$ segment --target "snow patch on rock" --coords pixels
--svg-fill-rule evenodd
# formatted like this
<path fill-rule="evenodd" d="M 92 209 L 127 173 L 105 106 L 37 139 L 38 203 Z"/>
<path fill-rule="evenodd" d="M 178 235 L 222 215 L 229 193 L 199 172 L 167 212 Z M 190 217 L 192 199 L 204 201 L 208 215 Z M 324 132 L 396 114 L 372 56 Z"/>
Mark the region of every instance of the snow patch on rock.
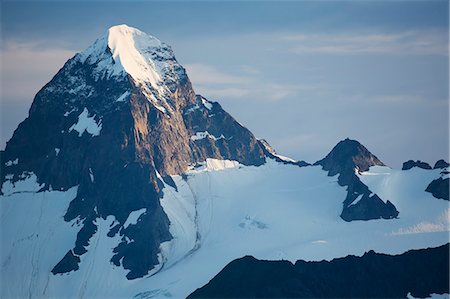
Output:
<path fill-rule="evenodd" d="M 129 93 L 131 92 L 127 91 L 123 93 L 120 97 L 116 99 L 116 102 L 121 102 L 125 101 L 125 99 L 131 94 Z"/>
<path fill-rule="evenodd" d="M 89 168 L 89 174 L 91 182 L 94 183 L 94 176 L 93 172 L 91 168 Z"/>
<path fill-rule="evenodd" d="M 95 119 L 95 115 L 91 117 L 89 117 L 89 112 L 87 108 L 85 107 L 83 111 L 78 117 L 78 122 L 74 124 L 69 128 L 69 133 L 73 130 L 77 131 L 79 133 L 79 137 L 81 137 L 85 131 L 93 136 L 99 136 L 102 128 L 102 124 L 101 120 L 97 123 Z"/>
<path fill-rule="evenodd" d="M 19 161 L 19 160 L 17 157 L 15 160 L 11 160 L 6 162 L 5 165 L 6 166 L 8 167 L 13 165 L 17 165 Z"/>
<path fill-rule="evenodd" d="M 202 97 L 201 96 L 201 100 L 203 105 L 206 109 L 211 110 L 212 108 L 212 103 L 211 103 L 206 99 Z"/>
<path fill-rule="evenodd" d="M 201 140 L 205 138 L 209 138 L 214 140 L 216 141 L 221 139 L 225 139 L 225 137 L 222 133 L 219 137 L 217 137 L 211 134 L 207 131 L 203 131 L 205 132 L 196 132 L 196 134 L 190 137 L 191 140 L 196 141 Z"/>
<path fill-rule="evenodd" d="M 124 230 L 125 229 L 130 225 L 134 225 L 138 223 L 137 222 L 140 216 L 146 212 L 148 210 L 145 208 L 141 208 L 143 209 L 136 210 L 131 212 L 128 217 L 123 226 Z"/>

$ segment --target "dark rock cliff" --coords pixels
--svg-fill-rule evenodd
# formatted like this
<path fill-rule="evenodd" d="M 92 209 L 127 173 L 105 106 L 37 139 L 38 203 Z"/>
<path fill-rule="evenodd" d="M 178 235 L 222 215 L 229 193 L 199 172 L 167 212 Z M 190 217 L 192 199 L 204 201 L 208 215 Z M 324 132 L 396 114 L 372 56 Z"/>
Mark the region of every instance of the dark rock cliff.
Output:
<path fill-rule="evenodd" d="M 425 191 L 430 193 L 436 198 L 440 199 L 449 200 L 449 187 L 450 189 L 449 182 L 449 178 L 447 177 L 445 178 L 441 177 L 437 179 L 432 181 L 427 187 Z"/>

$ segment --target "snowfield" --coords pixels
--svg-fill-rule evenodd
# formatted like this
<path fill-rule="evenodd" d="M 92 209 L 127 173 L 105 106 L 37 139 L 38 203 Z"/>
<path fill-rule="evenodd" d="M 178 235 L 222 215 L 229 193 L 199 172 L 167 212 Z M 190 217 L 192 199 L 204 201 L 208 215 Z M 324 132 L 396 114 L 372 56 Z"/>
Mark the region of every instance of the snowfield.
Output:
<path fill-rule="evenodd" d="M 370 171 L 359 175 L 362 181 L 383 199 L 391 201 L 400 212 L 399 219 L 345 222 L 339 217 L 347 190 L 337 184 L 337 177 L 330 177 L 319 167 L 300 167 L 276 162 L 272 160 L 261 166 L 243 166 L 236 162 L 207 159 L 204 165 L 181 176 L 173 176 L 177 189 L 165 184 L 161 203 L 170 221 L 170 231 L 174 239 L 161 245 L 161 270 L 154 275 L 130 281 L 125 278 L 127 271 L 110 263 L 113 248 L 120 242 L 118 237 L 110 238 L 106 236 L 115 218 L 97 219 L 100 228 L 91 239 L 88 252 L 82 256 L 79 270 L 68 274 L 52 275 L 50 271 L 67 249 L 73 247 L 78 229 L 77 222 L 67 223 L 62 219 L 71 199 L 76 195 L 76 187 L 64 192 L 55 191 L 35 193 L 36 187 L 30 180 L 29 192 L 25 192 L 22 184 L 20 193 L 10 192 L 1 198 L 1 253 L 2 298 L 18 297 L 137 298 L 171 297 L 176 298 L 185 297 L 197 288 L 203 286 L 229 262 L 245 255 L 252 255 L 258 259 L 281 260 L 328 260 L 350 254 L 360 255 L 372 249 L 380 253 L 399 254 L 408 250 L 438 246 L 449 242 L 449 202 L 435 198 L 424 190 L 431 181 L 439 176 L 441 170 L 425 170 L 416 168 L 406 171 L 394 170 L 387 167 L 372 167 Z M 129 225 L 133 225 L 143 211 L 139 210 L 129 214 Z"/>

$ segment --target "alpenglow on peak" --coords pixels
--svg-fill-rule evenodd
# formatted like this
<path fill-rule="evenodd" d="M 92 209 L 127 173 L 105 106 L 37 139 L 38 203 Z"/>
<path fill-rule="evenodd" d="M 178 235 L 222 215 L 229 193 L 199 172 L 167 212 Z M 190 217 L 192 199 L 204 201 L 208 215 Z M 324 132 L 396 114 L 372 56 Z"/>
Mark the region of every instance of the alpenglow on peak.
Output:
<path fill-rule="evenodd" d="M 165 92 L 164 81 L 169 79 L 178 80 L 185 76 L 185 70 L 178 64 L 171 48 L 160 40 L 137 29 L 126 25 L 118 25 L 111 27 L 87 49 L 79 53 L 80 62 L 95 65 L 95 71 L 99 79 L 114 77 L 125 78 L 128 74 L 137 84 L 146 85 L 161 95 Z"/>

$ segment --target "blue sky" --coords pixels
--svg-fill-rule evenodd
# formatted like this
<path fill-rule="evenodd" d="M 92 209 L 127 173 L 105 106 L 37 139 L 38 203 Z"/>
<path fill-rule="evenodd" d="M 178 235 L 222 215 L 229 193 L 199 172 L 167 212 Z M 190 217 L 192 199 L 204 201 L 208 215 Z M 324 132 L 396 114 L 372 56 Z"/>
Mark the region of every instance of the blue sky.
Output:
<path fill-rule="evenodd" d="M 186 68 L 197 93 L 221 103 L 223 107 L 261 138 L 266 138 L 281 154 L 313 162 L 321 158 L 341 139 L 348 137 L 359 140 L 388 165 L 399 167 L 407 159 L 419 159 L 432 163 L 441 158 L 448 158 L 449 133 L 448 124 L 449 103 L 448 88 L 448 1 L 244 1 L 183 1 L 81 2 L 3 1 L 1 5 L 2 110 L 1 147 L 5 144 L 20 121 L 24 119 L 35 93 L 52 77 L 68 58 L 89 45 L 110 26 L 125 23 L 155 36 L 172 46 L 178 59 Z"/>

